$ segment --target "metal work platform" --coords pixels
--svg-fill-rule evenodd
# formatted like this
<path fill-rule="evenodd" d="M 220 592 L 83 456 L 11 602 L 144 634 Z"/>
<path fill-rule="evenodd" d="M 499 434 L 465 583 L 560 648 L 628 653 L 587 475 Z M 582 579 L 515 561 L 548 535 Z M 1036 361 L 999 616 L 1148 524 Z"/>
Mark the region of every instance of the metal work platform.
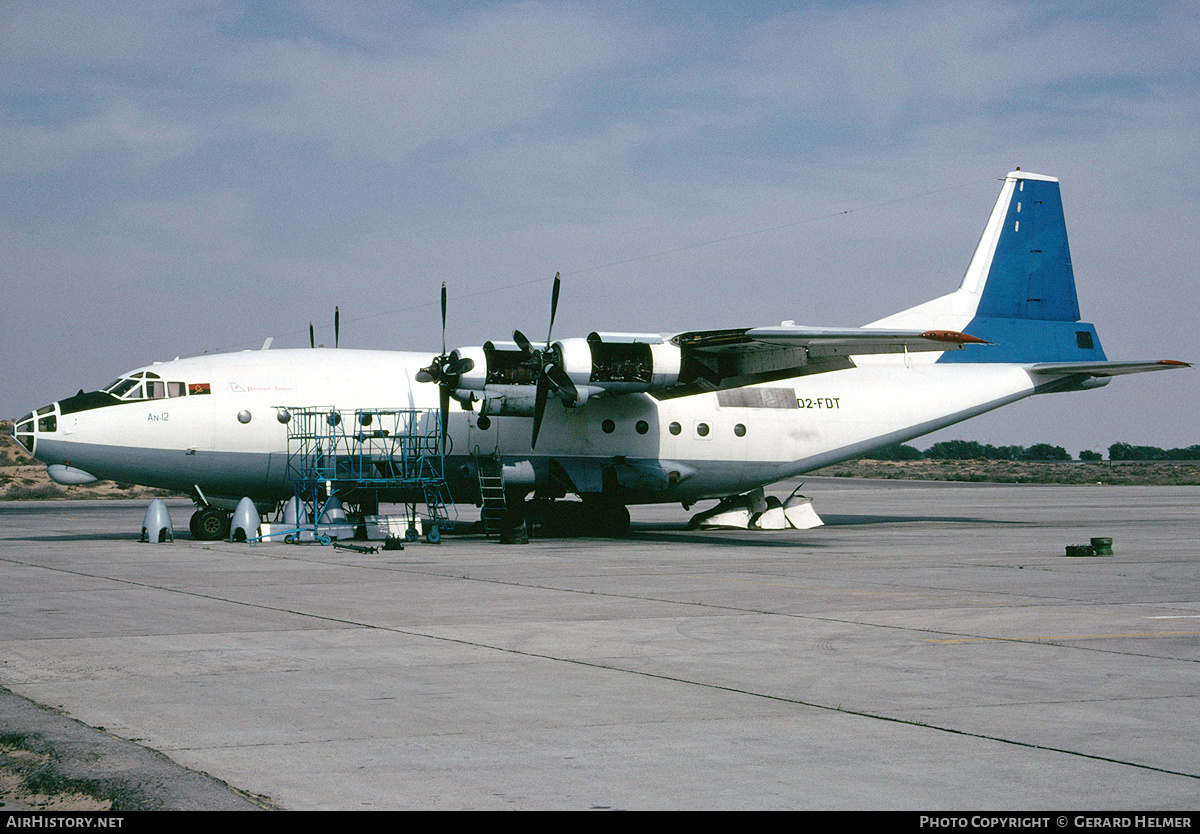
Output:
<path fill-rule="evenodd" d="M 335 516 L 343 503 L 357 504 L 365 516 L 377 512 L 380 502 L 403 503 L 407 508 L 406 538 L 410 541 L 417 539 L 418 505 L 425 505 L 425 535 L 430 542 L 438 542 L 442 531 L 451 525 L 447 508 L 453 504 L 444 475 L 444 454 L 439 410 L 415 409 L 357 409 L 352 411 L 330 407 L 280 408 L 288 428 L 287 476 L 294 488 L 298 505 L 308 511 L 313 536 L 324 543 L 331 538 L 320 529 L 323 524 L 345 526 L 347 520 Z"/>

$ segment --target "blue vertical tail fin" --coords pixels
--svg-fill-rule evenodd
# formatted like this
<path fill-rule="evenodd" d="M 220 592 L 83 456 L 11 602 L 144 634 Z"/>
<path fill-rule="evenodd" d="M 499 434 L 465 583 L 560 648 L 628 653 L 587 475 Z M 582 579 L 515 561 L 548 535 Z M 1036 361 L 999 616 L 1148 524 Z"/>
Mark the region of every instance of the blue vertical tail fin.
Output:
<path fill-rule="evenodd" d="M 939 362 L 1038 362 L 1101 361 L 1105 359 L 1094 325 L 1079 322 L 1080 315 L 1058 179 L 1019 171 L 1009 173 L 958 292 L 945 298 L 954 300 L 955 312 L 971 316 L 961 330 L 994 343 L 993 347 L 978 351 L 948 352 Z"/>
<path fill-rule="evenodd" d="M 971 267 L 983 271 L 976 316 L 1054 321 L 1078 321 L 1080 317 L 1059 185 L 1056 179 L 1018 172 L 1009 175 Z M 964 284 L 978 279 L 969 268 Z"/>

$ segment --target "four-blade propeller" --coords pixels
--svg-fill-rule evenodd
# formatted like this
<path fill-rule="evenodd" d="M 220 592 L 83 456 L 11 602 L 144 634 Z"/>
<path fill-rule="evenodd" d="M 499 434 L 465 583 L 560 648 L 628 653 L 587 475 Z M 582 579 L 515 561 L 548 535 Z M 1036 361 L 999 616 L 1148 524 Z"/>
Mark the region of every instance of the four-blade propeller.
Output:
<path fill-rule="evenodd" d="M 518 330 L 514 330 L 513 339 L 526 356 L 526 364 L 536 385 L 536 390 L 531 443 L 531 450 L 535 448 L 549 395 L 552 391 L 568 403 L 575 403 L 579 397 L 578 391 L 563 366 L 561 353 L 552 345 L 552 331 L 560 293 L 561 281 L 560 273 L 556 273 L 552 292 L 550 320 L 545 348 L 541 350 L 535 349 L 527 337 Z"/>
<path fill-rule="evenodd" d="M 474 361 L 468 357 L 458 358 L 446 352 L 447 296 L 446 285 L 443 281 L 441 291 L 442 352 L 432 360 L 431 364 L 425 368 L 420 369 L 416 375 L 416 380 L 420 382 L 437 382 L 439 386 L 440 406 L 441 443 L 445 449 L 451 392 L 457 388 L 462 375 L 474 369 Z"/>

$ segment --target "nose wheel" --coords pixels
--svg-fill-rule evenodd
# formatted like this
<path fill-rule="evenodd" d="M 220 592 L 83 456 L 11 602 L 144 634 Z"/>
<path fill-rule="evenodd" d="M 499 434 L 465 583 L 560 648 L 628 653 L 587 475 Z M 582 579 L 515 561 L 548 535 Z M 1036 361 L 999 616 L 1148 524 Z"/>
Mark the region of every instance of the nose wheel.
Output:
<path fill-rule="evenodd" d="M 189 523 L 190 531 L 197 540 L 208 541 L 222 540 L 228 537 L 230 532 L 230 515 L 224 511 L 209 507 L 198 509 L 192 516 Z"/>

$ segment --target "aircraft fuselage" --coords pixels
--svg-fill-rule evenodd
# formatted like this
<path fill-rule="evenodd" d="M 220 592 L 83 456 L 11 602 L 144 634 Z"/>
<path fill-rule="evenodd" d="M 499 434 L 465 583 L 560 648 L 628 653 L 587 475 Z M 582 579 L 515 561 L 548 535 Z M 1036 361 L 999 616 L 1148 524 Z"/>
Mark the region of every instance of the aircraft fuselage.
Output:
<path fill-rule="evenodd" d="M 536 452 L 530 452 L 530 418 L 502 415 L 483 420 L 454 401 L 449 416 L 445 468 L 454 498 L 473 496 L 475 481 L 460 474 L 472 452 L 497 455 L 505 463 L 528 462 L 539 486 L 548 483 L 551 459 L 564 468 L 581 494 L 598 494 L 616 487 L 623 503 L 688 502 L 747 490 L 852 457 L 884 444 L 904 441 L 1034 393 L 1032 376 L 1019 365 L 972 365 L 863 360 L 861 367 L 726 391 L 659 400 L 645 393 L 593 399 L 586 407 L 565 408 L 551 401 Z M 34 419 L 33 451 L 38 460 L 102 478 L 188 492 L 199 486 L 205 495 L 276 500 L 292 494 L 287 477 L 288 427 L 279 418 L 281 409 L 323 408 L 350 416 L 358 409 L 438 409 L 438 386 L 414 381 L 418 370 L 431 362 L 429 353 L 317 349 L 261 351 L 203 356 L 156 364 L 122 376 L 150 374 L 161 387 L 152 392 L 148 380 L 138 399 L 117 399 L 98 393 L 77 395 L 40 410 Z M 148 397 L 169 390 L 183 395 Z"/>

